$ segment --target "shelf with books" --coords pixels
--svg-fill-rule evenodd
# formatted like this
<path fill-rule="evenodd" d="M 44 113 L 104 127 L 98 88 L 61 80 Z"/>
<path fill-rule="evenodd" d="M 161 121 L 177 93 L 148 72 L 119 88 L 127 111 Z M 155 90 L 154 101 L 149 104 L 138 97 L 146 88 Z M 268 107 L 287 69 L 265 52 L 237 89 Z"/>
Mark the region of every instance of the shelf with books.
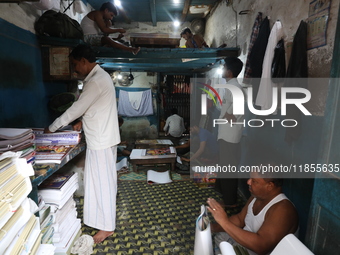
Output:
<path fill-rule="evenodd" d="M 49 177 L 63 167 L 67 162 L 71 160 L 86 149 L 86 143 L 82 140 L 79 144 L 74 147 L 70 153 L 67 158 L 66 158 L 59 164 L 44 164 L 46 165 L 38 164 L 34 166 L 33 166 L 35 174 L 35 175 L 31 177 L 32 188 L 32 192 L 28 196 L 37 203 L 38 203 L 38 186 Z"/>
<path fill-rule="evenodd" d="M 59 164 L 40 164 L 33 166 L 35 173 L 34 177 L 31 178 L 32 184 L 33 186 L 37 186 L 40 185 L 40 184 L 54 173 L 64 166 L 67 162 L 71 160 L 87 148 L 85 142 L 81 142 L 73 148 L 69 155 L 69 157 L 64 160 Z"/>

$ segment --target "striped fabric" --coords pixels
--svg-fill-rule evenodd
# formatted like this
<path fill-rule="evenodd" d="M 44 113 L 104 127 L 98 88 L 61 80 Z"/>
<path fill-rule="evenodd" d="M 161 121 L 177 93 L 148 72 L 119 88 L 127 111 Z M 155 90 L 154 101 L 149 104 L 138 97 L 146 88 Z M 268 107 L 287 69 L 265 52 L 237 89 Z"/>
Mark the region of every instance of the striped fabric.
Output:
<path fill-rule="evenodd" d="M 116 226 L 116 205 L 117 183 L 116 158 L 117 154 L 117 146 L 101 150 L 95 150 L 87 149 L 86 154 L 84 176 L 84 201 L 83 216 L 84 224 L 97 229 L 107 231 L 114 231 Z"/>
<path fill-rule="evenodd" d="M 251 53 L 252 48 L 258 36 L 260 25 L 262 22 L 262 14 L 263 13 L 259 12 L 256 18 L 252 29 L 252 33 L 250 39 L 250 41 L 248 49 L 247 59 L 245 69 L 244 78 L 243 83 L 248 84 L 252 83 L 250 81 L 252 76 L 251 75 L 251 70 L 249 57 Z"/>

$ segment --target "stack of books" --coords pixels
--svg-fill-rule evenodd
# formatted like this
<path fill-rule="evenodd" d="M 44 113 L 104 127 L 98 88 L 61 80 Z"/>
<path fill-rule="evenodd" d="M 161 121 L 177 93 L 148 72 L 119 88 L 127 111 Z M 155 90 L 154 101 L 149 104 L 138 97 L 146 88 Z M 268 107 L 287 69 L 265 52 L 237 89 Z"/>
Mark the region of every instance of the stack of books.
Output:
<path fill-rule="evenodd" d="M 0 156 L 0 254 L 35 254 L 39 248 L 41 240 L 39 218 L 32 213 L 31 205 L 27 196 L 31 192 L 32 188 L 29 176 L 35 175 L 31 164 L 27 164 L 26 159 L 11 156 L 11 152 L 7 152 Z"/>
<path fill-rule="evenodd" d="M 68 162 L 70 153 L 80 141 L 80 132 L 74 131 L 66 131 L 54 133 L 43 133 L 43 130 L 39 129 L 34 129 L 36 150 L 35 161 L 36 164 L 60 164 L 63 162 Z"/>
<path fill-rule="evenodd" d="M 34 164 L 35 160 L 35 148 L 34 139 L 35 137 L 32 129 L 9 128 L 0 128 L 0 154 L 2 154 L 9 151 L 14 152 L 21 152 L 20 157 L 25 158 L 28 163 Z"/>
<path fill-rule="evenodd" d="M 73 198 L 74 193 L 78 187 L 78 174 L 73 172 L 63 174 L 55 173 L 43 182 L 39 187 L 38 193 L 42 201 L 41 209 L 39 213 L 42 220 L 41 227 L 43 236 L 42 237 L 42 244 L 48 244 L 52 243 L 56 247 L 55 254 L 68 254 L 74 241 L 81 234 L 81 220 L 77 218 L 76 204 Z"/>

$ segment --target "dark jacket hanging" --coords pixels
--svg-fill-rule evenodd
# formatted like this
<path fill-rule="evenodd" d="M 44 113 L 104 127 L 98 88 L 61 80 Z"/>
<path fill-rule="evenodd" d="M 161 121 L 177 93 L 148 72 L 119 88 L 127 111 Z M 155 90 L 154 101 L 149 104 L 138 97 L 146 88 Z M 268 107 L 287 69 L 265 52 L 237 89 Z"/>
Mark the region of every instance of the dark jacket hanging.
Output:
<path fill-rule="evenodd" d="M 285 87 L 298 87 L 307 88 L 308 85 L 307 80 L 308 75 L 307 54 L 307 22 L 301 21 L 297 31 L 294 38 L 293 43 L 291 55 L 287 71 L 286 80 L 284 84 Z M 295 119 L 299 124 L 295 127 L 290 127 L 286 128 L 285 141 L 289 143 L 289 144 L 298 139 L 301 133 L 301 111 L 294 105 L 287 105 L 287 112 L 286 119 Z M 291 93 L 286 96 L 292 98 L 298 98 L 302 95 L 298 94 Z"/>
<path fill-rule="evenodd" d="M 259 78 L 257 79 L 252 79 L 253 93 L 253 99 L 255 99 L 257 95 L 258 89 L 259 89 L 260 79 L 262 75 L 262 67 L 265 53 L 268 42 L 268 40 L 270 33 L 270 29 L 269 20 L 267 16 L 262 22 L 260 26 L 260 28 L 258 36 L 254 44 L 251 52 L 249 57 L 250 65 L 252 72 L 251 74 L 252 78 Z"/>
<path fill-rule="evenodd" d="M 247 57 L 245 69 L 243 83 L 248 84 L 250 83 L 252 75 L 252 71 L 250 65 L 250 55 L 255 42 L 258 37 L 261 23 L 262 23 L 263 17 L 262 19 L 262 14 L 263 13 L 259 12 L 256 18 L 253 26 L 249 44 Z"/>

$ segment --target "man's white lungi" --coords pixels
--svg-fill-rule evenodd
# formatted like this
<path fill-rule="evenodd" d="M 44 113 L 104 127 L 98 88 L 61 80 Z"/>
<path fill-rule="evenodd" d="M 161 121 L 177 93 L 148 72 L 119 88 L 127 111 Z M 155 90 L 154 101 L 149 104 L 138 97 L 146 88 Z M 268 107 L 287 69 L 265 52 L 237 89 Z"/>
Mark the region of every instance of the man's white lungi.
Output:
<path fill-rule="evenodd" d="M 86 154 L 84 174 L 84 201 L 83 216 L 84 224 L 97 229 L 107 231 L 114 231 L 116 226 L 116 205 L 117 183 L 116 158 L 117 156 L 117 147 L 113 145 L 113 147 L 101 150 L 95 150 L 87 149 Z"/>

